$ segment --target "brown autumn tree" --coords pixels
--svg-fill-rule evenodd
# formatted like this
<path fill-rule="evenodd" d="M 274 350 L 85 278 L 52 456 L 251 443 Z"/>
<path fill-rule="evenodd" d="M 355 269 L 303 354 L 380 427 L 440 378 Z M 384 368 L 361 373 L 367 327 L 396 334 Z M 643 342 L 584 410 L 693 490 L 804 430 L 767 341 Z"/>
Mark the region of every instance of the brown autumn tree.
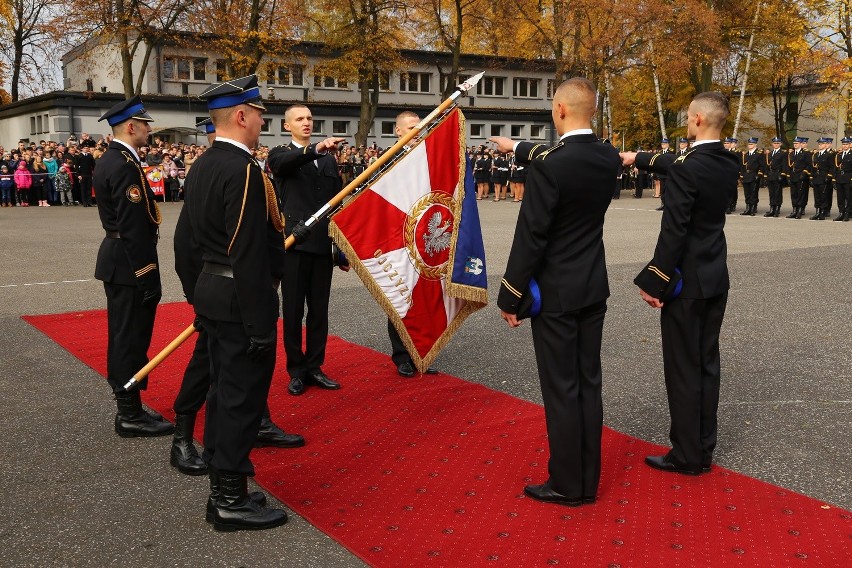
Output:
<path fill-rule="evenodd" d="M 55 40 L 55 34 L 47 24 L 49 17 L 59 6 L 58 0 L 4 0 L 0 5 L 0 16 L 5 24 L 0 32 L 0 48 L 10 70 L 10 97 L 12 102 L 20 99 L 22 81 L 29 85 L 29 94 L 36 94 L 40 89 L 36 86 L 48 80 L 48 74 L 52 70 L 46 62 L 51 61 L 45 48 Z"/>

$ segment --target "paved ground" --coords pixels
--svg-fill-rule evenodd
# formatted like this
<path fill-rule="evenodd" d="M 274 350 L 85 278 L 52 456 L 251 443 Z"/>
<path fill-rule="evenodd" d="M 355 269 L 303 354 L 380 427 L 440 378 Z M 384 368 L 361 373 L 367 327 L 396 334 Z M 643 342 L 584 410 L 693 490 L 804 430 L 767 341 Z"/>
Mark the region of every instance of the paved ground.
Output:
<path fill-rule="evenodd" d="M 102 379 L 20 319 L 19 315 L 105 308 L 102 285 L 91 278 L 101 233 L 96 208 L 0 209 L 0 357 L 0 476 L 4 485 L 0 507 L 0 564 L 11 566 L 274 566 L 345 567 L 362 565 L 360 561 L 295 514 L 287 527 L 256 533 L 217 534 L 202 520 L 207 480 L 182 476 L 168 466 L 168 438 L 121 440 L 112 431 L 114 404 Z M 852 510 L 852 324 L 852 223 L 742 217 L 728 216 L 729 261 L 733 284 L 722 336 L 723 382 L 718 464 Z M 611 428 L 664 445 L 667 441 L 668 419 L 662 377 L 657 313 L 641 302 L 631 280 L 652 254 L 660 219 L 655 198 L 633 199 L 615 200 L 607 216 L 606 237 L 611 289 L 603 349 L 605 421 Z M 493 305 L 473 316 L 438 359 L 440 370 L 540 404 L 529 326 L 508 330 Z M 354 274 L 336 273 L 331 304 L 331 333 L 381 351 L 388 349 L 385 319 Z M 519 204 L 481 202 L 492 302 L 508 253 Z M 172 267 L 172 235 L 180 205 L 165 203 L 160 250 L 162 267 Z M 183 300 L 173 271 L 165 269 L 163 303 Z M 283 377 L 276 377 L 273 389 L 287 388 Z"/>

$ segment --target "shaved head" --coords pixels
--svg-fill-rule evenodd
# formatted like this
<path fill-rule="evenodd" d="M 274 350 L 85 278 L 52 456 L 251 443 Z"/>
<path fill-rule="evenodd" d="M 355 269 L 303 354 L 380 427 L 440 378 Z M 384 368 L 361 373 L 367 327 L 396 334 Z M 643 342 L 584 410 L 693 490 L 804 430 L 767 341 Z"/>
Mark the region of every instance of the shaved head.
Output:
<path fill-rule="evenodd" d="M 690 111 L 695 114 L 702 114 L 708 125 L 719 129 L 723 128 L 729 115 L 729 105 L 728 98 L 719 92 L 705 92 L 699 94 L 695 97 L 690 105 Z"/>
<path fill-rule="evenodd" d="M 587 79 L 582 77 L 575 77 L 562 82 L 554 94 L 554 104 L 559 103 L 565 106 L 566 111 L 575 116 L 580 117 L 584 117 L 590 119 L 596 113 L 597 97 L 597 92 L 593 83 Z"/>

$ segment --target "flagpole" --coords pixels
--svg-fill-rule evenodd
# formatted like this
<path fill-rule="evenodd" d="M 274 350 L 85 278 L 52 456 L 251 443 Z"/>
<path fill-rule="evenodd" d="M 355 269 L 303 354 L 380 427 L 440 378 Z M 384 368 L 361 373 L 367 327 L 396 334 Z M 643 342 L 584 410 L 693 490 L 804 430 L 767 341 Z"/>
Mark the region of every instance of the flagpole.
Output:
<path fill-rule="evenodd" d="M 386 151 L 371 165 L 367 168 L 330 200 L 305 221 L 305 226 L 310 228 L 325 218 L 338 207 L 345 198 L 365 183 L 389 161 L 405 150 L 405 146 L 433 121 L 455 103 L 456 99 L 471 90 L 484 75 L 484 70 L 461 83 L 452 94 Z M 124 386 L 125 390 L 133 389 L 140 382 L 196 331 L 195 326 L 191 324 L 179 335 L 128 380 Z M 295 242 L 295 237 L 291 234 L 285 241 L 285 250 L 290 248 Z"/>
<path fill-rule="evenodd" d="M 474 87 L 484 75 L 484 70 L 460 84 L 452 94 L 386 151 L 372 164 L 354 179 L 335 196 L 305 221 L 305 226 L 309 228 L 325 218 L 350 194 L 366 182 L 390 160 L 403 151 L 408 142 L 414 138 L 437 117 L 454 104 L 456 99 Z M 285 240 L 285 249 L 290 247 L 295 242 L 295 238 L 292 234 Z"/>

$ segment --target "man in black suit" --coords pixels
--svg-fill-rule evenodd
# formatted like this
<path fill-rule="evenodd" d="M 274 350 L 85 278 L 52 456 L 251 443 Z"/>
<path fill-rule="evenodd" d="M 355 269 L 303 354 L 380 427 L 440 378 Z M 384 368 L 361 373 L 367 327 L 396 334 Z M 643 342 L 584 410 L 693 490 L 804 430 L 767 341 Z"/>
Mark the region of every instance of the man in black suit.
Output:
<path fill-rule="evenodd" d="M 741 158 L 741 153 L 737 150 L 738 139 L 731 137 L 725 138 L 724 145 L 725 149 L 737 155 L 740 160 Z M 731 200 L 725 214 L 733 214 L 736 210 L 737 196 L 738 198 L 736 191 L 732 196 Z"/>
<path fill-rule="evenodd" d="M 770 204 L 770 208 L 768 212 L 763 215 L 766 217 L 779 217 L 783 198 L 782 187 L 787 176 L 785 170 L 787 159 L 787 153 L 781 149 L 782 139 L 776 136 L 772 138 L 772 149 L 766 153 L 764 170 L 766 174 Z"/>
<path fill-rule="evenodd" d="M 837 190 L 837 201 L 839 210 L 839 214 L 835 221 L 849 221 L 850 215 L 852 215 L 852 138 L 848 137 L 844 137 L 841 141 L 842 145 L 841 151 L 836 154 L 835 159 L 835 175 Z"/>
<path fill-rule="evenodd" d="M 602 234 L 605 214 L 611 201 L 621 164 L 617 150 L 608 143 L 599 141 L 590 127 L 596 108 L 596 88 L 585 78 L 572 78 L 562 83 L 554 95 L 551 114 L 561 141 L 551 148 L 527 143 L 512 144 L 508 139 L 492 138 L 502 152 L 514 149 L 517 161 L 530 163 L 525 193 L 506 270 L 498 295 L 498 307 L 511 328 L 520 325 L 517 316 L 522 296 L 535 278 L 541 295 L 541 312 L 532 318 L 532 332 L 545 410 L 550 452 L 549 479 L 542 484 L 525 486 L 525 494 L 535 500 L 572 506 L 595 503 L 600 476 L 603 413 L 601 396 L 602 380 L 600 354 L 604 319 L 609 291 Z"/>
<path fill-rule="evenodd" d="M 407 378 L 415 377 L 416 370 L 412 359 L 408 352 L 404 343 L 389 317 L 388 322 L 388 333 L 392 348 L 391 359 L 397 367 L 398 375 Z M 395 128 L 395 133 L 399 139 L 406 134 L 420 122 L 419 116 L 415 113 L 411 111 L 403 111 L 396 117 Z M 426 374 L 437 374 L 437 369 L 431 366 L 426 369 Z"/>
<path fill-rule="evenodd" d="M 288 392 L 292 395 L 302 395 L 310 383 L 325 389 L 336 390 L 341 386 L 322 372 L 328 333 L 328 309 L 334 260 L 331 239 L 328 234 L 329 219 L 324 219 L 312 227 L 310 233 L 305 240 L 287 250 L 284 256 L 282 285 L 284 336 L 287 370 L 290 377 Z M 336 151 L 343 138 L 331 137 L 314 144 L 310 142 L 314 121 L 310 111 L 305 105 L 294 105 L 285 110 L 284 128 L 291 133 L 292 143 L 274 148 L 269 152 L 268 163 L 283 203 L 283 212 L 286 219 L 285 230 L 289 233 L 315 213 L 343 188 L 335 159 L 329 152 Z M 307 331 L 304 351 L 302 345 L 302 322 L 307 304 Z"/>
<path fill-rule="evenodd" d="M 795 137 L 794 142 L 794 148 L 788 155 L 787 171 L 790 182 L 791 201 L 794 209 L 786 218 L 799 219 L 804 215 L 807 204 L 810 181 L 811 153 L 807 150 L 808 138 L 804 137 Z"/>
<path fill-rule="evenodd" d="M 659 182 L 660 185 L 659 190 L 660 205 L 655 209 L 661 212 L 664 208 L 666 183 L 667 179 L 665 174 L 658 174 L 654 176 Z M 663 138 L 661 144 L 661 150 L 656 154 L 660 156 L 666 156 L 673 155 L 674 151 L 670 148 L 669 139 L 667 138 Z"/>
<path fill-rule="evenodd" d="M 657 161 L 651 166 L 649 154 L 624 153 L 622 157 L 625 163 L 652 170 L 665 169 L 669 177 L 669 195 L 653 259 L 633 281 L 639 286 L 641 297 L 652 307 L 661 309 L 661 326 L 665 380 L 671 419 L 670 438 L 673 449 L 664 456 L 648 456 L 645 460 L 649 466 L 665 471 L 694 475 L 709 471 L 717 437 L 717 413 L 720 385 L 719 335 L 727 302 L 729 278 L 726 260 L 727 250 L 724 232 L 725 214 L 731 196 L 736 190 L 741 164 L 736 155 L 724 149 L 720 139 L 729 112 L 728 99 L 720 93 L 706 92 L 696 96 L 687 110 L 688 132 L 695 142 L 689 154 L 672 161 Z"/>
<path fill-rule="evenodd" d="M 264 122 L 262 102 L 256 76 L 252 75 L 211 86 L 200 95 L 206 101 L 218 136 L 213 144 L 195 163 L 186 179 L 186 207 L 190 234 L 178 238 L 191 238 L 201 250 L 203 265 L 194 288 L 193 303 L 200 325 L 208 333 L 208 352 L 210 356 L 210 388 L 207 398 L 203 459 L 209 468 L 210 490 L 207 506 L 207 519 L 216 530 L 229 531 L 271 528 L 285 523 L 288 515 L 282 510 L 266 508 L 263 500 L 247 492 L 247 477 L 255 473 L 249 455 L 257 436 L 275 365 L 279 303 L 274 274 L 279 250 L 283 250 L 282 221 L 274 189 L 252 155 Z M 273 241 L 280 243 L 276 249 L 270 245 Z"/>
<path fill-rule="evenodd" d="M 810 182 L 813 189 L 815 213 L 810 220 L 823 220 L 830 214 L 833 173 L 835 152 L 831 148 L 833 138 L 823 137 L 818 140 L 818 150 L 812 154 L 812 166 L 810 170 Z"/>
<path fill-rule="evenodd" d="M 105 234 L 98 252 L 95 277 L 103 282 L 107 300 L 108 329 L 107 366 L 107 380 L 115 396 L 118 411 L 115 418 L 115 433 L 123 437 L 168 435 L 172 432 L 172 425 L 157 414 L 150 414 L 142 408 L 139 390 L 147 389 L 147 377 L 137 388 L 127 393 L 122 385 L 148 362 L 147 353 L 151 340 L 157 304 L 162 296 L 157 250 L 158 230 L 161 218 L 154 196 L 139 163 L 137 148 L 144 143 L 151 130 L 149 123 L 152 119 L 137 96 L 112 106 L 101 118 L 112 127 L 115 138 L 100 160 L 94 182 L 95 191 L 99 205 L 98 212 Z"/>
<path fill-rule="evenodd" d="M 189 475 L 202 475 L 208 473 L 207 466 L 198 454 L 193 442 L 193 434 L 197 414 L 207 397 L 210 386 L 210 358 L 208 350 L 209 335 L 200 322 L 195 321 L 198 335 L 192 356 L 185 370 L 179 391 L 174 402 L 175 428 L 170 455 L 170 464 L 182 473 Z M 193 304 L 195 285 L 203 269 L 203 252 L 193 238 L 187 207 L 182 207 L 176 226 L 174 237 L 175 267 L 188 303 Z M 269 408 L 265 405 L 258 433 L 254 443 L 255 447 L 271 446 L 275 447 L 292 448 L 304 446 L 304 438 L 297 434 L 287 434 L 271 420 Z M 215 141 L 215 127 L 209 118 L 196 125 L 205 129 L 209 146 Z M 280 232 L 271 231 L 271 242 L 272 254 L 282 247 Z"/>
<path fill-rule="evenodd" d="M 759 198 L 759 189 L 762 178 L 765 165 L 765 158 L 762 152 L 758 150 L 757 145 L 760 139 L 753 137 L 747 141 L 748 150 L 742 154 L 742 161 L 741 178 L 746 206 L 746 210 L 741 215 L 755 216 Z"/>
<path fill-rule="evenodd" d="M 75 164 L 75 168 L 80 185 L 81 201 L 84 207 L 89 207 L 92 205 L 91 200 L 93 179 L 93 175 L 96 164 L 95 159 L 91 152 L 92 147 L 86 146 L 80 146 L 81 153 L 76 156 Z"/>

